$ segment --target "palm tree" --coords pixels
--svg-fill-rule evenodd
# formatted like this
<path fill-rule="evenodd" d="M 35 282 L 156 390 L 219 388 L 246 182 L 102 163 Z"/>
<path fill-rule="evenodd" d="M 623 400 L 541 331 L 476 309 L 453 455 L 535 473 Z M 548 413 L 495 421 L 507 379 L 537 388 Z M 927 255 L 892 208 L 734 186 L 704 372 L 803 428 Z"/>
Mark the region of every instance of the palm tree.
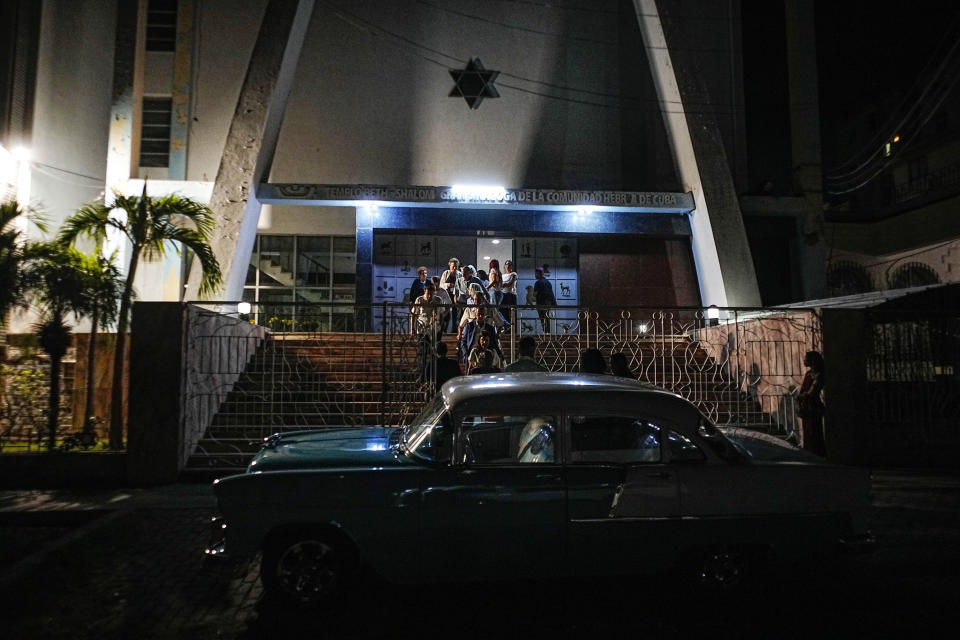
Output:
<path fill-rule="evenodd" d="M 209 208 L 189 198 L 173 195 L 148 198 L 146 182 L 141 196 L 125 196 L 117 194 L 111 204 L 95 203 L 85 206 L 67 219 L 60 231 L 58 241 L 71 245 L 81 234 L 90 237 L 99 245 L 106 239 L 108 228 L 124 234 L 131 244 L 130 258 L 120 305 L 114 361 L 111 403 L 110 449 L 121 449 L 123 445 L 123 367 L 130 308 L 133 295 L 133 285 L 141 255 L 164 255 L 170 243 L 179 251 L 185 247 L 193 252 L 201 264 L 202 276 L 199 291 L 201 295 L 214 290 L 222 281 L 219 264 L 209 243 L 209 237 L 214 225 L 214 217 Z M 114 216 L 115 210 L 123 213 Z M 193 228 L 183 225 L 191 223 Z"/>
<path fill-rule="evenodd" d="M 85 302 L 83 293 L 84 279 L 82 265 L 84 256 L 74 249 L 54 243 L 35 243 L 24 250 L 26 263 L 23 273 L 23 284 L 28 294 L 28 298 L 36 301 L 42 312 L 43 321 L 35 326 L 40 348 L 50 356 L 50 386 L 47 415 L 48 427 L 48 450 L 53 451 L 56 447 L 56 436 L 60 405 L 60 382 L 61 362 L 69 345 L 71 328 L 66 322 L 67 315 L 81 311 Z"/>
<path fill-rule="evenodd" d="M 91 318 L 91 324 L 87 355 L 86 384 L 86 393 L 82 434 L 82 441 L 85 446 L 95 441 L 93 408 L 94 396 L 94 373 L 96 354 L 97 331 L 101 327 L 106 328 L 116 322 L 118 313 L 117 306 L 122 294 L 125 283 L 114 261 L 115 254 L 107 257 L 98 251 L 94 256 L 83 255 L 81 267 L 84 282 L 82 292 L 84 298 L 82 314 Z"/>
<path fill-rule="evenodd" d="M 26 305 L 23 274 L 26 244 L 19 230 L 15 228 L 14 221 L 21 216 L 31 216 L 31 212 L 26 210 L 15 200 L 0 203 L 0 330 L 5 331 L 7 314 L 15 307 Z M 42 231 L 46 230 L 45 226 L 34 217 L 33 221 Z"/>
<path fill-rule="evenodd" d="M 0 204 L 0 318 L 5 318 L 7 313 L 17 304 L 21 296 L 21 285 L 22 254 L 19 231 L 14 228 L 13 222 L 22 212 L 16 200 Z"/>

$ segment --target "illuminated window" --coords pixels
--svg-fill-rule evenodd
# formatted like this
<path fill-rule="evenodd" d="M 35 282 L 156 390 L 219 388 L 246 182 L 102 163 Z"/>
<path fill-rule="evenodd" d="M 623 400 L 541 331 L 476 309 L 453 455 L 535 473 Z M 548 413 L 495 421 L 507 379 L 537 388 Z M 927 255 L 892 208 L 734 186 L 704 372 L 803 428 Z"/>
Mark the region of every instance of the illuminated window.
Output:
<path fill-rule="evenodd" d="M 246 278 L 243 300 L 255 303 L 253 317 L 257 323 L 277 331 L 311 332 L 316 331 L 352 331 L 354 315 L 352 305 L 355 301 L 356 263 L 356 245 L 354 236 L 317 236 L 259 235 L 255 243 Z"/>

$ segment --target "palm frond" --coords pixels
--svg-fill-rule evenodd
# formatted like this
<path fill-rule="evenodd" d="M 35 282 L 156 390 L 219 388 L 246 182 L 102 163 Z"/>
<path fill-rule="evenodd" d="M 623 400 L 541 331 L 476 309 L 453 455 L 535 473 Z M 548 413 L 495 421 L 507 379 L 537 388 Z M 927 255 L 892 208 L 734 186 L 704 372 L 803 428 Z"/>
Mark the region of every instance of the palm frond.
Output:
<path fill-rule="evenodd" d="M 14 230 L 8 228 L 8 225 L 20 216 L 24 217 L 41 231 L 46 233 L 48 228 L 46 217 L 40 214 L 36 209 L 22 205 L 16 200 L 10 200 L 5 202 L 0 203 L 0 233 L 7 233 Z"/>
<path fill-rule="evenodd" d="M 100 254 L 83 256 L 81 267 L 83 272 L 83 287 L 84 305 L 79 315 L 90 316 L 96 314 L 102 327 L 107 328 L 116 322 L 119 310 L 119 302 L 122 297 L 125 281 L 115 263 L 116 251 L 110 257 Z"/>
<path fill-rule="evenodd" d="M 33 243 L 25 250 L 26 262 L 24 273 L 24 281 L 31 299 L 50 317 L 61 317 L 70 312 L 82 313 L 85 302 L 83 295 L 83 255 L 77 250 L 56 242 Z"/>
<path fill-rule="evenodd" d="M 108 228 L 113 228 L 128 236 L 127 231 L 122 223 L 110 215 L 113 208 L 97 203 L 92 203 L 82 207 L 69 217 L 63 224 L 57 236 L 57 242 L 68 245 L 73 244 L 79 236 L 91 238 L 98 246 L 106 240 Z"/>
<path fill-rule="evenodd" d="M 222 272 L 218 261 L 205 237 L 197 230 L 175 227 L 175 233 L 170 239 L 191 250 L 200 262 L 202 275 L 198 293 L 202 295 L 213 292 L 222 282 Z"/>

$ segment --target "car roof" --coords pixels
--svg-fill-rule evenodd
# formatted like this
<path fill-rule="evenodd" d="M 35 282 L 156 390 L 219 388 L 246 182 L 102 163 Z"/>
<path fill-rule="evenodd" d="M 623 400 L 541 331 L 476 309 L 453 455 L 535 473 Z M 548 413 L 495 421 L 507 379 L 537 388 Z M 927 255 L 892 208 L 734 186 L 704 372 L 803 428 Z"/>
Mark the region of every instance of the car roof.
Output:
<path fill-rule="evenodd" d="M 487 398 L 494 392 L 497 396 L 554 393 L 571 393 L 624 392 L 639 393 L 680 398 L 678 395 L 655 386 L 630 379 L 602 374 L 593 374 L 554 372 L 508 372 L 455 377 L 447 382 L 440 388 L 445 404 L 450 407 L 477 398 Z"/>

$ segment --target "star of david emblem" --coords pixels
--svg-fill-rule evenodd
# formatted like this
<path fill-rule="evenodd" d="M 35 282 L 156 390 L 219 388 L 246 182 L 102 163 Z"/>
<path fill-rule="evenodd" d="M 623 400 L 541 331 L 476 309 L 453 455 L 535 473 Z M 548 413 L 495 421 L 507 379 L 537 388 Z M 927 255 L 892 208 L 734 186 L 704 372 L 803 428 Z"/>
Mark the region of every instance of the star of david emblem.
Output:
<path fill-rule="evenodd" d="M 477 109 L 484 98 L 500 98 L 499 93 L 493 84 L 500 71 L 486 70 L 483 66 L 479 58 L 474 58 L 467 63 L 465 70 L 450 69 L 449 73 L 456 82 L 448 97 L 463 97 L 471 109 Z"/>

